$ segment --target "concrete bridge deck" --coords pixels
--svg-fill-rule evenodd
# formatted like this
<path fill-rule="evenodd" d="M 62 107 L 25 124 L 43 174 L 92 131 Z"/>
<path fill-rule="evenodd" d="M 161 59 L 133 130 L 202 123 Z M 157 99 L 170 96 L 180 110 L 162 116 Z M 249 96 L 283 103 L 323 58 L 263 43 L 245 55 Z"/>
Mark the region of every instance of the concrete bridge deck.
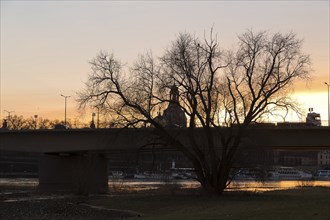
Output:
<path fill-rule="evenodd" d="M 64 152 L 89 151 L 110 151 L 124 149 L 138 149 L 145 145 L 157 142 L 157 138 L 154 133 L 154 129 L 149 128 L 143 129 L 79 129 L 57 130 L 37 130 L 15 131 L 0 131 L 0 150 L 47 153 Z M 302 148 L 323 149 L 330 148 L 330 127 L 298 128 L 282 128 L 275 127 L 271 128 L 248 128 L 244 137 L 245 144 L 250 147 L 275 148 Z M 185 141 L 187 129 L 169 129 L 170 133 L 174 136 L 176 136 Z M 200 129 L 196 129 L 196 134 L 197 140 L 203 141 L 203 133 Z M 214 129 L 214 137 L 219 136 L 218 130 Z M 230 132 L 225 129 L 221 132 Z"/>
<path fill-rule="evenodd" d="M 0 151 L 9 151 L 32 152 L 40 153 L 39 164 L 39 189 L 45 189 L 50 191 L 59 190 L 66 190 L 83 193 L 100 192 L 108 189 L 108 178 L 107 157 L 105 155 L 117 150 L 137 150 L 146 145 L 158 142 L 153 129 L 111 129 L 43 130 L 13 131 L 0 130 Z M 315 150 L 330 149 L 330 127 L 304 128 L 252 128 L 247 129 L 244 139 L 244 146 L 248 148 L 299 149 L 311 149 Z M 187 129 L 169 129 L 170 134 L 179 138 L 183 141 L 187 141 L 186 133 Z M 205 140 L 202 130 L 196 128 L 195 137 L 202 144 Z M 218 130 L 213 129 L 215 141 L 217 141 L 220 134 Z M 224 129 L 220 131 L 225 135 L 231 129 Z"/>

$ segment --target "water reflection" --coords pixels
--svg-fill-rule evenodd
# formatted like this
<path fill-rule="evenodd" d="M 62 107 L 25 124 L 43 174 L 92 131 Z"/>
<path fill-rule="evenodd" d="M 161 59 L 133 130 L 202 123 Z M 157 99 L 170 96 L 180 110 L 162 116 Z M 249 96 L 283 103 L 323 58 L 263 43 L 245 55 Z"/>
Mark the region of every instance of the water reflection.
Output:
<path fill-rule="evenodd" d="M 302 180 L 285 180 L 283 181 L 268 181 L 264 182 L 248 181 L 240 181 L 232 182 L 228 188 L 228 190 L 235 190 L 256 191 L 267 191 L 278 190 L 282 190 L 301 187 L 314 187 L 319 186 L 326 187 L 330 187 L 330 181 L 324 181 Z"/>
<path fill-rule="evenodd" d="M 328 180 L 323 181 L 317 180 L 310 180 L 304 181 L 298 180 L 270 181 L 260 182 L 249 180 L 240 180 L 238 181 L 233 181 L 226 190 L 230 191 L 237 190 L 252 191 L 263 192 L 261 191 L 282 190 L 300 187 L 315 187 L 317 186 L 330 187 L 330 181 Z M 158 189 L 165 186 L 165 187 L 172 186 L 180 188 L 196 188 L 200 187 L 200 183 L 196 181 L 192 180 L 172 180 L 168 181 L 156 180 L 145 180 L 123 179 L 110 179 L 108 183 L 110 191 L 113 189 L 119 189 L 139 191 L 142 190 Z M 0 195 L 4 195 L 9 194 L 15 191 L 15 193 L 24 189 L 28 190 L 33 189 L 38 186 L 38 178 L 0 178 Z"/>
<path fill-rule="evenodd" d="M 38 179 L 39 178 L 0 178 L 0 187 L 3 186 L 23 186 L 27 187 L 29 186 L 34 187 L 32 186 L 37 186 L 39 182 Z"/>
<path fill-rule="evenodd" d="M 248 180 L 241 180 L 239 181 L 233 181 L 226 190 L 229 191 L 240 191 L 238 190 L 247 191 L 254 191 L 258 192 L 276 190 L 283 190 L 292 188 L 305 187 L 314 187 L 319 186 L 326 187 L 330 187 L 330 181 L 316 181 L 308 180 L 304 181 L 298 180 L 273 181 L 260 182 Z M 109 180 L 109 188 L 124 189 L 131 189 L 136 191 L 143 190 L 157 189 L 166 186 L 174 185 L 180 188 L 196 188 L 200 187 L 200 183 L 196 181 L 192 180 L 185 180 L 167 181 L 145 180 L 147 181 L 139 180 L 125 180 L 118 179 L 114 180 Z"/>

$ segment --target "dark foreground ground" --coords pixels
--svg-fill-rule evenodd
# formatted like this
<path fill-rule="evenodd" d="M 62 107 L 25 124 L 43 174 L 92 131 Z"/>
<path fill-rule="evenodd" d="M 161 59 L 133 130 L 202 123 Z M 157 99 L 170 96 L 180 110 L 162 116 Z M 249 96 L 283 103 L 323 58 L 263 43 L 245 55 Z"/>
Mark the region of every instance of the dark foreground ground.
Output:
<path fill-rule="evenodd" d="M 47 220 L 64 220 L 79 219 L 83 220 L 98 219 L 108 219 L 110 220 L 125 219 L 132 217 L 136 217 L 140 214 L 129 210 L 116 210 L 104 207 L 90 205 L 89 200 L 96 200 L 108 198 L 110 194 L 98 195 L 82 196 L 70 194 L 57 193 L 55 194 L 38 192 L 32 187 L 17 187 L 13 188 L 7 187 L 0 187 L 0 220 L 26 220 L 34 219 Z"/>
<path fill-rule="evenodd" d="M 24 189 L 0 189 L 0 220 L 11 219 L 80 219 L 167 219 L 257 219 L 303 219 L 330 220 L 330 188 L 326 187 L 305 187 L 303 188 L 260 193 L 246 192 L 227 192 L 222 197 L 204 195 L 195 190 L 190 191 L 172 190 L 164 190 L 137 192 L 118 192 L 104 195 L 82 196 L 63 194 L 46 194 Z"/>
<path fill-rule="evenodd" d="M 7 219 L 43 219 L 47 220 L 49 219 L 53 220 L 64 219 L 124 219 L 133 215 L 128 213 L 112 210 L 105 210 L 94 208 L 89 207 L 79 202 L 74 199 L 51 199 L 53 200 L 33 201 L 29 201 L 11 202 L 1 203 L 0 212 L 0 219 L 4 220 Z"/>

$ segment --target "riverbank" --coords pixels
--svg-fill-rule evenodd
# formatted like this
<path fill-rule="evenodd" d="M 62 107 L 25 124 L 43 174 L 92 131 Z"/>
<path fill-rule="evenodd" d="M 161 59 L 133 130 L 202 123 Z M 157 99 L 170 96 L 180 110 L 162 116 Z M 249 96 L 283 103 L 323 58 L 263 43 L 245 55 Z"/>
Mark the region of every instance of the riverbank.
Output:
<path fill-rule="evenodd" d="M 46 194 L 27 189 L 11 189 L 7 193 L 1 193 L 0 200 L 0 219 L 118 219 L 158 219 L 162 220 L 169 219 L 249 219 L 293 219 L 312 219 L 321 220 L 330 219 L 330 188 L 326 187 L 302 187 L 294 189 L 275 191 L 259 192 L 233 191 L 225 192 L 223 196 L 210 196 L 204 195 L 197 189 L 179 189 L 166 186 L 165 188 L 135 192 L 123 191 L 100 195 L 82 196 L 63 194 Z"/>
<path fill-rule="evenodd" d="M 97 206 L 93 206 L 87 203 L 90 200 L 94 200 L 101 197 L 99 195 L 89 196 L 80 196 L 69 194 L 62 194 L 58 193 L 54 194 L 39 193 L 34 190 L 25 189 L 17 190 L 16 191 L 10 190 L 10 193 L 1 193 L 0 198 L 0 219 L 5 220 L 78 220 L 83 220 L 106 219 L 112 220 L 127 219 L 138 215 L 132 211 L 117 210 L 104 208 Z"/>
<path fill-rule="evenodd" d="M 291 219 L 289 220 L 308 219 L 325 220 L 330 219 L 330 188 L 320 187 L 302 187 L 304 188 L 276 191 L 271 191 L 255 193 L 253 192 L 225 192 L 223 196 L 212 196 L 202 195 L 198 193 L 188 193 L 184 194 L 180 193 L 172 195 L 166 194 L 161 195 L 157 194 L 149 195 L 140 194 L 99 199 L 89 201 L 90 204 L 105 207 L 109 207 L 124 210 L 129 209 L 141 213 L 142 218 L 147 220 L 156 219 L 162 220 L 199 219 L 224 219 L 229 220 L 238 219 L 265 220 L 263 219 L 274 220 Z M 136 220 L 141 218 L 132 218 Z"/>

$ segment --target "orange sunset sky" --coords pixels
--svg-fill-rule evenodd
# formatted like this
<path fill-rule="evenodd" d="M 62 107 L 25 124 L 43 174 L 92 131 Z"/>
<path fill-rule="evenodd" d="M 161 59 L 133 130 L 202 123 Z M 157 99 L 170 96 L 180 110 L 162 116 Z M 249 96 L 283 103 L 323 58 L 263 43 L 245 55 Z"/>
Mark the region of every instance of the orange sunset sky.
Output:
<path fill-rule="evenodd" d="M 218 34 L 218 39 L 223 49 L 229 49 L 235 46 L 237 36 L 249 29 L 255 31 L 266 30 L 271 33 L 278 32 L 295 32 L 299 38 L 304 40 L 303 47 L 304 52 L 311 55 L 313 65 L 312 79 L 307 82 L 298 82 L 295 86 L 294 97 L 299 100 L 306 112 L 309 107 L 313 107 L 315 112 L 321 113 L 322 120 L 328 121 L 328 98 L 327 87 L 324 82 L 330 83 L 329 62 L 329 1 L 175 1 L 51 1 L 1 1 L 1 60 L 0 115 L 1 119 L 7 116 L 7 111 L 15 111 L 11 114 L 33 117 L 36 113 L 39 117 L 64 120 L 64 99 L 60 94 L 72 96 L 68 99 L 68 118 L 72 119 L 76 118 L 83 121 L 90 120 L 90 114 L 81 114 L 77 111 L 76 92 L 82 89 L 90 71 L 89 61 L 101 50 L 113 52 L 117 58 L 128 65 L 132 64 L 139 54 L 143 53 L 147 50 L 151 50 L 155 56 L 161 55 L 169 43 L 174 40 L 178 33 L 186 31 L 201 37 L 212 27 Z M 293 116 L 291 120 L 299 120 Z"/>

